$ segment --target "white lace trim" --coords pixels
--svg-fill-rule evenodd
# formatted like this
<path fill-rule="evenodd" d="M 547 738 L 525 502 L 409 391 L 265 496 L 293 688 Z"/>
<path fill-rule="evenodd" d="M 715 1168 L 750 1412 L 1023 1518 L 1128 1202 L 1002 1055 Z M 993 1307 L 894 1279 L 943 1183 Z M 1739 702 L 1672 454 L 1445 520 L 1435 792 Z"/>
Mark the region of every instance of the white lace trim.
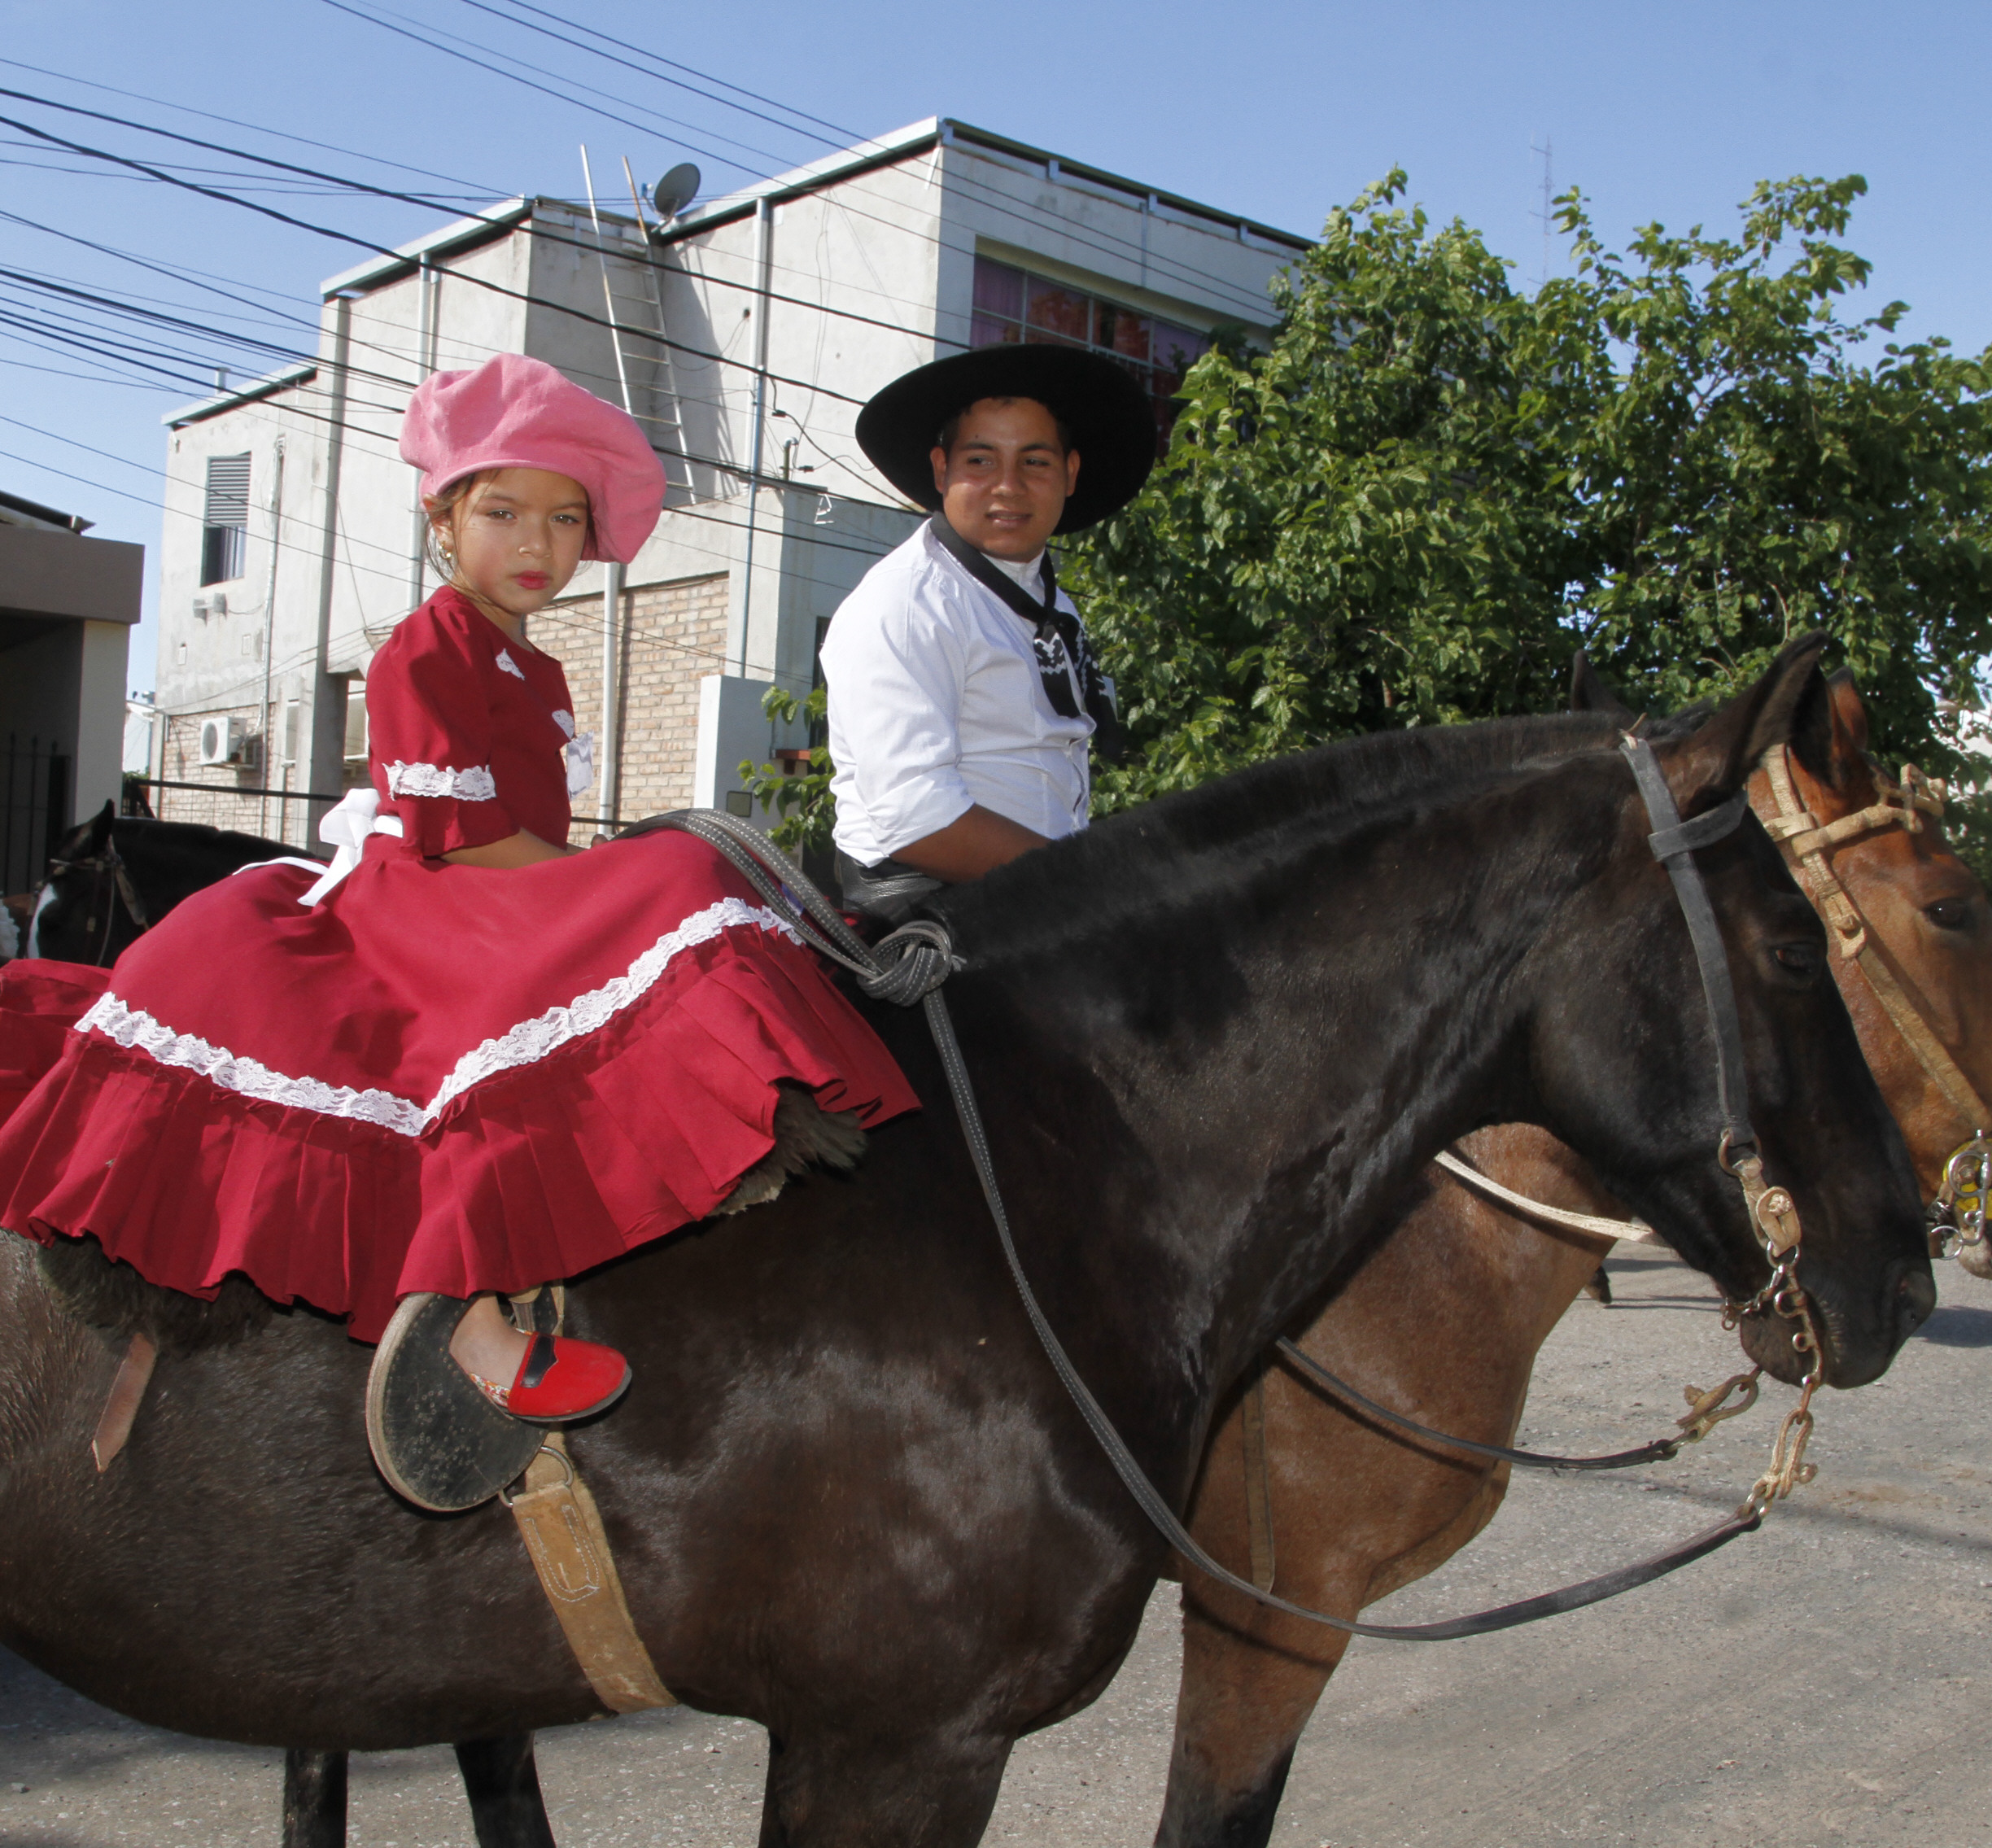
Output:
<path fill-rule="evenodd" d="M 389 767 L 387 777 L 391 797 L 450 797 L 470 802 L 496 800 L 496 782 L 488 765 L 460 770 L 449 767 L 396 762 Z"/>
<path fill-rule="evenodd" d="M 624 975 L 483 1042 L 464 1055 L 426 1105 L 375 1088 L 360 1091 L 312 1078 L 286 1076 L 190 1034 L 181 1033 L 107 992 L 74 1024 L 76 1032 L 96 1031 L 162 1064 L 194 1071 L 219 1086 L 260 1101 L 375 1125 L 411 1138 L 422 1136 L 453 1100 L 486 1078 L 543 1059 L 564 1045 L 600 1029 L 647 993 L 679 953 L 712 939 L 729 928 L 752 926 L 786 937 L 800 946 L 802 941 L 792 926 L 774 911 L 729 896 L 683 920 L 636 959 Z"/>
<path fill-rule="evenodd" d="M 496 663 L 500 669 L 523 681 L 526 678 L 507 650 L 501 647 L 496 658 Z"/>

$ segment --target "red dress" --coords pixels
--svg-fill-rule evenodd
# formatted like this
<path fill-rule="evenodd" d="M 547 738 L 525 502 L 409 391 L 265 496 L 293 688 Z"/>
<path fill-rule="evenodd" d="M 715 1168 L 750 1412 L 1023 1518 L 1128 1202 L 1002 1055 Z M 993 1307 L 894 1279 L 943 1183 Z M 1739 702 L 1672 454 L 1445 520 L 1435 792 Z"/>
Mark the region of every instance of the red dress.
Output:
<path fill-rule="evenodd" d="M 770 1147 L 778 1081 L 806 1084 L 824 1107 L 876 1123 L 918 1103 L 889 1053 L 792 931 L 711 849 L 667 832 L 515 870 L 446 864 L 436 855 L 527 830 L 557 844 L 569 828 L 565 754 L 573 723 L 558 663 L 514 644 L 457 593 L 446 589 L 404 622 L 374 661 L 367 689 L 374 784 L 405 832 L 369 839 L 360 864 L 315 907 L 299 903 L 313 875 L 293 863 L 251 867 L 188 898 L 120 956 L 103 993 L 66 964 L 9 964 L 0 1004 L 46 1040 L 52 1012 L 73 1017 L 59 1057 L 0 1128 L 0 1225 L 40 1237 L 89 1233 L 155 1283 L 207 1295 L 237 1270 L 273 1298 L 348 1316 L 356 1338 L 377 1339 L 402 1295 L 514 1290 L 574 1275 L 710 1212 Z"/>

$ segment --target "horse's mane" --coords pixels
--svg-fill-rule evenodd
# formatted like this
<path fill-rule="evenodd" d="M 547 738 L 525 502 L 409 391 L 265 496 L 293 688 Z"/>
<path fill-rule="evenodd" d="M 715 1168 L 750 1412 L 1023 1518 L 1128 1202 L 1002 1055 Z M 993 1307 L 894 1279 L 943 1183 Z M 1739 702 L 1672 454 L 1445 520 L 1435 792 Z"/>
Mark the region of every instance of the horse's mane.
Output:
<path fill-rule="evenodd" d="M 1611 747 L 1623 727 L 1609 715 L 1584 713 L 1518 718 L 1365 735 L 1269 761 L 1107 817 L 1088 829 L 1023 857 L 974 884 L 950 889 L 933 904 L 968 945 L 985 954 L 1043 945 L 1047 934 L 1064 940 L 1129 909 L 1183 896 L 1193 863 L 1216 858 L 1282 863 L 1297 848 L 1318 852 L 1358 828 L 1367 829 L 1426 802 L 1436 791 L 1460 792 L 1562 759 Z"/>

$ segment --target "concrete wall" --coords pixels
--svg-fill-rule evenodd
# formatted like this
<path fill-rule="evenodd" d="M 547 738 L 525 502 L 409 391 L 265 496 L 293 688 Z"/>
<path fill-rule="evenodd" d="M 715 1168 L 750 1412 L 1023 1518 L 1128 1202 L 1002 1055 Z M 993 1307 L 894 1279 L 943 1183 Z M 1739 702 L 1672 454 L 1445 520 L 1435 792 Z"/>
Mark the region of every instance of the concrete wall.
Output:
<path fill-rule="evenodd" d="M 0 734 L 39 738 L 72 760 L 66 823 L 78 820 L 120 795 L 129 631 L 139 617 L 143 549 L 141 546 L 10 525 L 0 526 Z"/>

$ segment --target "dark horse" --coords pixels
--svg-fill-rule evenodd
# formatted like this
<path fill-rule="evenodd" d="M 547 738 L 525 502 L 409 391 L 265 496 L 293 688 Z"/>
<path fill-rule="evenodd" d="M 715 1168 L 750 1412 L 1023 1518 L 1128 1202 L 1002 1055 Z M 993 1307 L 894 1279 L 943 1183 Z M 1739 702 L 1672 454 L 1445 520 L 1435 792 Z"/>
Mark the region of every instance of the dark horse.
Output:
<path fill-rule="evenodd" d="M 107 965 L 142 932 L 188 896 L 246 865 L 303 852 L 277 841 L 200 824 L 117 815 L 108 801 L 99 812 L 68 832 L 50 854 L 50 871 L 22 936 L 23 953 L 85 964 Z"/>
<path fill-rule="evenodd" d="M 1182 1507 L 1221 1397 L 1296 1309 L 1391 1230 L 1431 1154 L 1479 1122 L 1533 1121 L 1567 1142 L 1731 1297 L 1748 1298 L 1768 1274 L 1734 1184 L 1717 1163 L 1713 1041 L 1684 926 L 1609 721 L 1568 717 L 1369 738 L 1248 771 L 1060 843 L 940 902 L 968 961 L 949 989 L 1030 1273 L 1072 1358 L 1154 1481 Z M 1166 1558 L 1046 1365 L 1008 1282 L 958 1132 L 945 1106 L 880 1133 L 854 1177 L 813 1178 L 760 1210 L 650 1246 L 571 1291 L 573 1322 L 631 1354 L 637 1380 L 623 1406 L 572 1442 L 602 1509 L 636 1622 L 666 1683 L 693 1706 L 755 1718 L 771 1734 L 763 1843 L 944 1846 L 980 1838 L 1014 1740 L 1092 1700 L 1122 1659 Z M 500 1509 L 427 1518 L 395 1501 L 369 1466 L 360 1418 L 366 1354 L 321 1317 L 272 1313 L 241 1340 L 163 1358 L 128 1448 L 99 1479 L 87 1447 L 120 1343 L 64 1316 L 19 1245 L 0 1256 L 0 1457 L 10 1492 L 0 1538 L 0 1640 L 94 1699 L 181 1731 L 325 1752 L 513 1737 L 598 1712 Z M 1933 1301 L 1915 1177 L 1825 969 L 1822 928 L 1759 828 L 1750 823 L 1701 855 L 1735 971 L 1756 1117 L 1771 1173 L 1797 1195 L 1832 1383 L 1873 1379 Z M 1806 647 L 1662 759 L 1685 814 L 1734 791 L 1818 676 Z M 945 1095 L 916 1015 L 876 1018 L 924 1097 Z M 1757 1317 L 1745 1341 L 1782 1378 L 1799 1371 L 1785 1323 Z"/>

